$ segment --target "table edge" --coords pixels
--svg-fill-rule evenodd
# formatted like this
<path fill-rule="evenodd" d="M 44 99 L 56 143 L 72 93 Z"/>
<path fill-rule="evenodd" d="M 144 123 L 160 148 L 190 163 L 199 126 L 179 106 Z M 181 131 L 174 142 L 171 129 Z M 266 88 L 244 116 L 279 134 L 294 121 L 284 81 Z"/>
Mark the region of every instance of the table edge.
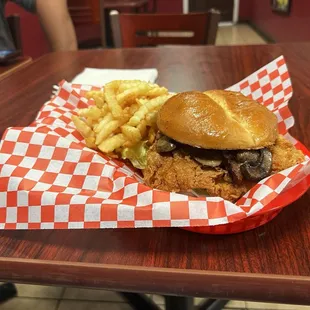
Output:
<path fill-rule="evenodd" d="M 52 261 L 44 260 L 12 258 L 0 257 L 0 280 L 37 284 L 54 285 L 75 286 L 106 289 L 110 290 L 175 295 L 183 295 L 199 297 L 208 297 L 226 299 L 273 302 L 310 305 L 310 299 L 310 277 L 282 275 L 271 275 L 248 273 L 242 273 L 196 270 L 116 265 L 91 263 Z"/>
<path fill-rule="evenodd" d="M 33 61 L 34 60 L 30 57 L 29 56 L 26 60 L 21 63 L 20 63 L 14 67 L 8 70 L 3 72 L 0 76 L 0 81 L 1 81 L 20 71 L 20 70 L 25 68 L 30 65 Z"/>

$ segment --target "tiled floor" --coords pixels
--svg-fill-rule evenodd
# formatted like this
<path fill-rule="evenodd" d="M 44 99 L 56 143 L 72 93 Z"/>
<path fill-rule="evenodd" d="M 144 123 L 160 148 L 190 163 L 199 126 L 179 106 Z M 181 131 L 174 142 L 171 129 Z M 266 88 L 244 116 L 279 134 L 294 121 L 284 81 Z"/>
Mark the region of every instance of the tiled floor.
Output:
<path fill-rule="evenodd" d="M 84 310 L 131 310 L 131 307 L 117 294 L 109 291 L 73 288 L 69 288 L 46 286 L 41 286 L 21 284 L 17 284 L 18 293 L 18 297 L 0 305 L 0 310 Z M 310 310 L 310 306 L 283 305 L 277 304 L 260 303 L 239 301 L 230 301 L 225 308 L 227 310 L 258 310 L 262 309 L 271 310 L 306 310 Z M 164 301 L 163 296 L 153 295 L 149 296 L 163 309 Z M 195 304 L 197 304 L 203 299 L 199 298 L 195 298 Z"/>
<path fill-rule="evenodd" d="M 247 45 L 266 44 L 266 41 L 257 33 L 255 31 L 252 27 L 247 24 L 240 24 L 233 26 L 219 26 L 216 41 L 216 45 Z M 194 34 L 191 32 L 159 32 L 158 35 L 162 37 L 180 36 L 185 37 L 190 37 Z"/>
<path fill-rule="evenodd" d="M 249 25 L 245 24 L 239 24 L 241 25 L 231 26 L 223 26 L 219 27 L 216 41 L 216 45 L 246 45 L 265 44 L 266 42 L 263 38 L 252 29 Z"/>
<path fill-rule="evenodd" d="M 120 296 L 112 292 L 102 290 L 98 290 L 42 286 L 19 284 L 17 287 L 19 297 L 13 299 L 5 303 L 0 305 L 0 310 L 91 310 L 102 310 L 106 309 L 113 310 L 129 310 L 131 309 Z M 231 27 L 224 26 L 219 28 L 216 45 L 237 45 L 260 44 L 266 43 L 252 28 L 247 25 L 238 25 Z M 225 309 L 249 309 L 254 310 L 263 309 L 272 310 L 276 309 L 283 310 L 297 310 L 306 309 L 310 310 L 310 306 L 306 306 L 286 305 L 259 303 L 239 301 L 232 301 L 228 303 Z M 165 303 L 162 296 L 152 295 L 153 300 L 161 306 Z M 201 300 L 196 298 L 195 303 Z"/>

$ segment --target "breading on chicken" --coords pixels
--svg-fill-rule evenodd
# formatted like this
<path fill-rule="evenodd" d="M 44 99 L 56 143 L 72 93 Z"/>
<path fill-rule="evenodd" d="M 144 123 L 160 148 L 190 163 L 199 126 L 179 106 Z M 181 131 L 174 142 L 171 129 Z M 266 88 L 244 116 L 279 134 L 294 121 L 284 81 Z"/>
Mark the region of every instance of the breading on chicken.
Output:
<path fill-rule="evenodd" d="M 280 134 L 278 138 L 276 141 L 275 145 L 274 145 L 268 148 L 271 150 L 273 156 L 272 165 L 272 172 L 273 174 L 293 166 L 304 161 L 305 160 L 305 156 L 304 155 L 301 151 L 296 149 L 292 144 L 292 143 L 287 140 L 281 135 Z"/>
<path fill-rule="evenodd" d="M 157 189 L 173 192 L 186 192 L 197 189 L 202 190 L 209 196 L 218 196 L 231 201 L 236 201 L 251 188 L 256 184 L 256 182 L 245 180 L 240 184 L 236 184 L 232 179 L 228 171 L 221 167 L 202 167 L 197 161 L 193 160 L 190 156 L 178 151 L 167 154 L 164 153 L 160 154 L 156 151 L 154 144 L 149 151 L 147 157 L 147 166 L 143 173 L 146 184 Z M 272 153 L 272 173 L 276 173 L 280 171 L 302 162 L 305 159 L 303 153 L 295 148 L 290 142 L 283 137 L 280 134 L 275 144 L 269 148 Z"/>

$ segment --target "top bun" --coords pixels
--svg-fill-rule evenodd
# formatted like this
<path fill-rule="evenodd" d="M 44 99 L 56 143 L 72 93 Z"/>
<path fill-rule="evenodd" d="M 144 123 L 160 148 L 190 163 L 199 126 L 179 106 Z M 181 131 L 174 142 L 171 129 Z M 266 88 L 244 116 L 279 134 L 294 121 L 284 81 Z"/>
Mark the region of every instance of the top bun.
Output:
<path fill-rule="evenodd" d="M 157 124 L 160 131 L 167 136 L 181 143 L 197 147 L 208 149 L 230 150 L 239 149 L 257 149 L 273 145 L 278 136 L 276 116 L 264 106 L 238 92 L 219 90 L 214 90 L 210 91 L 202 92 L 195 91 L 180 93 L 170 98 L 161 108 L 158 114 Z"/>

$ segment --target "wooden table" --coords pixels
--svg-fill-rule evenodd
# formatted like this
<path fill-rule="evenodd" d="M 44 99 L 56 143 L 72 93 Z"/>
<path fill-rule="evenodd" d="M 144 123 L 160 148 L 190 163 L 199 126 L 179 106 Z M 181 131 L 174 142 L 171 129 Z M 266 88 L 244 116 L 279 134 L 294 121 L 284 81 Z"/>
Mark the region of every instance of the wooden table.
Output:
<path fill-rule="evenodd" d="M 6 280 L 46 284 L 94 287 L 116 290 L 181 295 L 303 304 L 310 304 L 310 191 L 287 208 L 272 222 L 255 230 L 240 234 L 223 236 L 201 235 L 175 228 L 149 229 L 12 231 L 0 231 L 0 279 Z M 158 83 L 167 87 L 172 91 L 203 90 L 228 87 L 282 54 L 286 57 L 293 84 L 294 94 L 289 106 L 296 119 L 296 124 L 291 133 L 310 148 L 310 43 L 287 44 L 256 46 L 216 47 L 179 47 L 169 48 L 66 52 L 47 55 L 0 82 L 0 134 L 9 126 L 23 126 L 30 123 L 43 103 L 50 97 L 52 85 L 63 79 L 70 80 L 85 67 L 112 68 L 143 68 L 156 67 L 159 71 Z"/>
<path fill-rule="evenodd" d="M 28 56 L 23 56 L 25 57 L 20 57 L 17 59 L 5 65 L 3 64 L 0 65 L 0 80 L 25 66 L 31 62 L 32 60 L 32 58 Z"/>

